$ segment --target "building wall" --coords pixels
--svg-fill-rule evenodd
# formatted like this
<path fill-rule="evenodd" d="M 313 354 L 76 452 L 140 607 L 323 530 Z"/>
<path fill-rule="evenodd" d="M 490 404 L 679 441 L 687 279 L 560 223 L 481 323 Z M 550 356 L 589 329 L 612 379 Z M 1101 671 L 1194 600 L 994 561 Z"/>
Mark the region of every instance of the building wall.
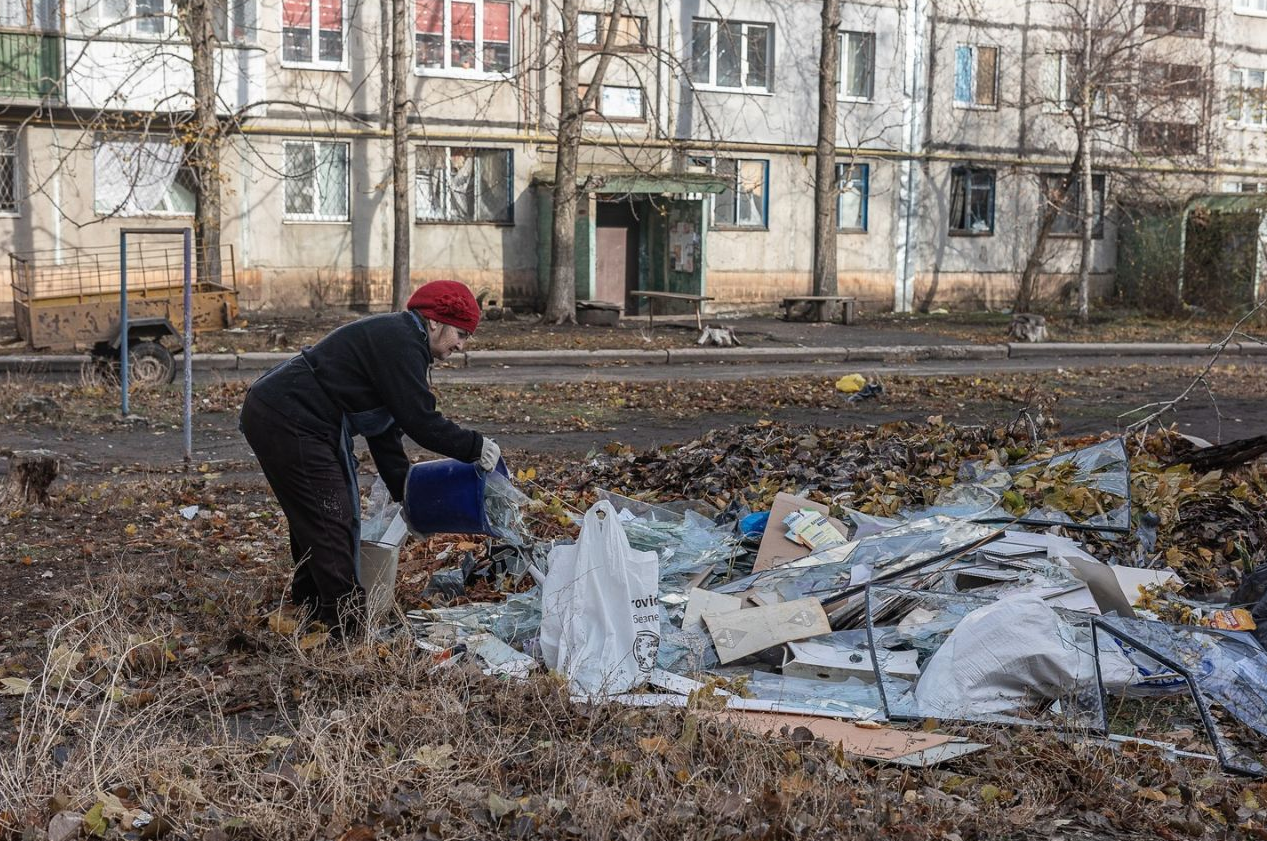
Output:
<path fill-rule="evenodd" d="M 871 308 L 892 307 L 902 276 L 898 255 L 911 248 L 915 305 L 1005 306 L 1032 248 L 1040 204 L 1039 174 L 1065 171 L 1076 139 L 1069 119 L 1038 96 L 1047 51 L 1067 48 L 1068 34 L 1050 2 L 988 2 L 971 18 L 973 4 L 931 3 L 929 17 L 911 29 L 909 0 L 842 4 L 842 30 L 875 33 L 872 97 L 839 103 L 838 159 L 869 165 L 868 228 L 838 234 L 839 289 Z M 615 55 L 606 84 L 643 88 L 644 120 L 587 120 L 582 167 L 658 173 L 686 168 L 689 155 L 768 161 L 767 225 L 733 230 L 714 226 L 708 234 L 705 290 L 722 310 L 772 306 L 784 295 L 810 292 L 820 4 L 811 0 L 632 0 L 632 12 L 646 18 L 647 46 Z M 389 106 L 382 69 L 387 59 L 379 4 L 357 4 L 339 69 L 288 66 L 282 59 L 278 1 L 262 0 L 258 36 L 250 49 L 225 50 L 232 68 L 223 102 L 249 114 L 223 151 L 223 242 L 232 247 L 245 307 L 385 306 L 389 300 L 392 227 Z M 494 298 L 526 303 L 537 296 L 538 232 L 534 182 L 552 179 L 559 96 L 554 37 L 560 26 L 554 6 L 541 0 L 515 0 L 511 14 L 514 72 L 507 77 L 460 78 L 427 69 L 411 72 L 411 168 L 421 146 L 500 148 L 513 152 L 512 223 L 412 223 L 412 275 L 418 282 L 443 277 L 457 278 Z M 70 260 L 74 248 L 111 249 L 121 227 L 190 224 L 190 216 L 103 218 L 94 207 L 93 137 L 81 130 L 117 85 L 86 61 L 73 64 L 67 88 L 83 110 L 12 108 L 0 115 L 0 126 L 23 123 L 20 149 L 26 198 L 18 215 L 0 216 L 0 249 Z M 1231 183 L 1267 183 L 1267 128 L 1229 123 L 1224 107 L 1230 68 L 1267 69 L 1267 17 L 1231 14 L 1229 0 L 1207 18 L 1206 37 L 1178 44 L 1213 69 L 1202 153 L 1163 177 L 1150 171 L 1174 166 L 1137 155 L 1129 128 L 1104 135 L 1095 146 L 1096 171 L 1108 174 L 1108 202 L 1132 197 L 1144 180 L 1177 197 Z M 768 90 L 701 89 L 688 80 L 691 22 L 696 17 L 765 23 L 773 28 L 772 81 Z M 349 219 L 337 222 L 300 222 L 284 219 L 284 143 L 303 139 L 336 140 L 349 143 Z M 961 236 L 948 230 L 954 167 L 979 167 L 995 171 L 995 225 L 989 236 Z M 998 103 L 988 108 L 955 104 L 955 49 L 965 43 L 999 49 Z M 170 110 L 188 103 L 188 76 L 169 61 L 132 76 L 135 83 L 109 106 Z M 1045 249 L 1043 290 L 1058 297 L 1078 267 L 1077 238 L 1054 237 Z M 1096 289 L 1110 290 L 1116 257 L 1116 224 L 1111 214 L 1091 256 Z M 916 160 L 909 232 L 897 223 L 906 210 L 899 173 L 907 160 Z M 907 77 L 912 30 L 922 39 L 926 61 Z M 583 49 L 582 84 L 592 75 L 597 53 Z M 134 47 L 133 56 L 153 55 L 152 41 Z M 605 4 L 592 0 L 582 10 L 600 11 Z"/>

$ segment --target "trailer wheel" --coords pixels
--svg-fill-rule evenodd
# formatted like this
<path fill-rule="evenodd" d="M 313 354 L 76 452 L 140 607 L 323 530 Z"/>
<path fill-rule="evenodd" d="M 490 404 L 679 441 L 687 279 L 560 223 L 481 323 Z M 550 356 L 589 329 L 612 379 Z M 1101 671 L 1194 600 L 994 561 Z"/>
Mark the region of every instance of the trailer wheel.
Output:
<path fill-rule="evenodd" d="M 139 387 L 153 387 L 169 384 L 174 380 L 175 370 L 175 362 L 171 353 L 159 343 L 146 341 L 129 348 L 129 380 Z"/>

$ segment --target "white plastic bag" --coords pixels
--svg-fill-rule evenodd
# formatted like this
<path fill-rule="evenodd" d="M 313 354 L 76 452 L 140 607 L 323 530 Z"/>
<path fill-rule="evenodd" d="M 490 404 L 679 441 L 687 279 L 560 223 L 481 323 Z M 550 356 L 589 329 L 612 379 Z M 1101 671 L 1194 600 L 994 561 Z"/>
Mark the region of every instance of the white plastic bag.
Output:
<path fill-rule="evenodd" d="M 586 513 L 578 543 L 551 549 L 542 596 L 541 650 L 547 666 L 566 675 L 575 693 L 587 695 L 620 694 L 643 684 L 655 663 L 659 643 L 658 566 L 656 553 L 632 550 L 612 504 L 601 500 Z"/>

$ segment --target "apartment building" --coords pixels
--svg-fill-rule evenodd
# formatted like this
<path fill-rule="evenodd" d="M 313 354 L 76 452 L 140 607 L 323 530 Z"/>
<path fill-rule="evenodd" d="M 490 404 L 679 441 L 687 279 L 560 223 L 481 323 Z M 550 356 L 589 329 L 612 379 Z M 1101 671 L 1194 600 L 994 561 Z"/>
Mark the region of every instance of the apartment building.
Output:
<path fill-rule="evenodd" d="M 842 4 L 839 73 L 837 226 L 839 288 L 873 309 L 1008 305 L 1033 248 L 1046 196 L 1068 171 L 1079 141 L 1075 80 L 1083 39 L 1070 20 L 1078 2 L 881 0 Z M 633 289 L 707 293 L 718 310 L 761 308 L 810 288 L 820 6 L 809 0 L 630 0 L 594 111 L 586 120 L 578 224 L 577 297 L 617 301 L 636 311 Z M 227 0 L 217 21 L 217 107 L 229 128 L 222 155 L 223 243 L 231 246 L 244 306 L 291 308 L 349 304 L 380 309 L 389 303 L 392 219 L 388 25 L 381 5 L 352 0 Z M 190 224 L 198 187 L 170 118 L 191 108 L 190 53 L 171 0 L 0 0 L 0 250 L 71 262 L 80 250 L 115 245 L 119 230 Z M 543 0 L 413 0 L 410 56 L 411 271 L 418 282 L 449 276 L 516 305 L 540 301 L 548 274 L 550 206 L 558 113 L 558 8 Z M 1267 184 L 1267 0 L 1122 3 L 1121 25 L 1134 39 L 1106 61 L 1115 68 L 1094 106 L 1097 126 L 1083 135 L 1094 164 L 1092 278 L 1101 294 L 1113 286 L 1119 206 L 1212 191 L 1259 191 Z M 1040 259 L 1044 292 L 1057 295 L 1078 270 L 1081 197 L 1076 183 L 1054 219 Z M 591 78 L 609 27 L 608 3 L 583 0 L 578 32 L 582 89 Z"/>

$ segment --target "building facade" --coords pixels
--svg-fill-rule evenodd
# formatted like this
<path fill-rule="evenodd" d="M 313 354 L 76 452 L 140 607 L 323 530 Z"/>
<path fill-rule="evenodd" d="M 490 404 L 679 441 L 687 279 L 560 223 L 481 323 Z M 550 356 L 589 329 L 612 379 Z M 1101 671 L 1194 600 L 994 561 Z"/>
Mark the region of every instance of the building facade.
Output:
<path fill-rule="evenodd" d="M 1112 49 L 1082 37 L 1079 0 L 842 2 L 836 204 L 839 288 L 872 309 L 1009 305 L 1036 242 L 1042 210 L 1084 140 L 1093 168 L 1092 284 L 1101 294 L 1113 288 L 1117 223 L 1125 207 L 1207 192 L 1267 189 L 1267 0 L 1211 0 L 1202 4 L 1122 2 L 1111 25 L 1122 33 Z M 577 296 L 639 306 L 630 291 L 652 289 L 706 293 L 719 311 L 771 307 L 783 296 L 810 292 L 821 6 L 809 0 L 630 0 L 615 32 L 606 78 L 585 124 L 578 223 Z M 355 0 L 226 0 L 217 19 L 216 91 L 226 135 L 222 152 L 222 233 L 246 307 L 385 306 L 390 302 L 392 223 L 389 23 L 381 5 Z M 199 187 L 187 161 L 187 129 L 171 126 L 192 108 L 191 52 L 172 0 L 0 0 L 0 249 L 60 266 L 117 246 L 118 230 L 190 224 Z M 456 278 L 495 299 L 522 306 L 541 301 L 548 275 L 550 212 L 559 106 L 559 12 L 548 0 L 411 0 L 410 86 L 411 252 L 414 279 Z M 1057 296 L 1077 274 L 1081 200 L 1076 183 L 1060 203 L 1039 256 L 1042 293 Z M 582 91 L 594 73 L 611 20 L 609 3 L 584 0 L 577 33 Z M 1098 79 L 1090 123 L 1076 101 L 1082 76 Z"/>

